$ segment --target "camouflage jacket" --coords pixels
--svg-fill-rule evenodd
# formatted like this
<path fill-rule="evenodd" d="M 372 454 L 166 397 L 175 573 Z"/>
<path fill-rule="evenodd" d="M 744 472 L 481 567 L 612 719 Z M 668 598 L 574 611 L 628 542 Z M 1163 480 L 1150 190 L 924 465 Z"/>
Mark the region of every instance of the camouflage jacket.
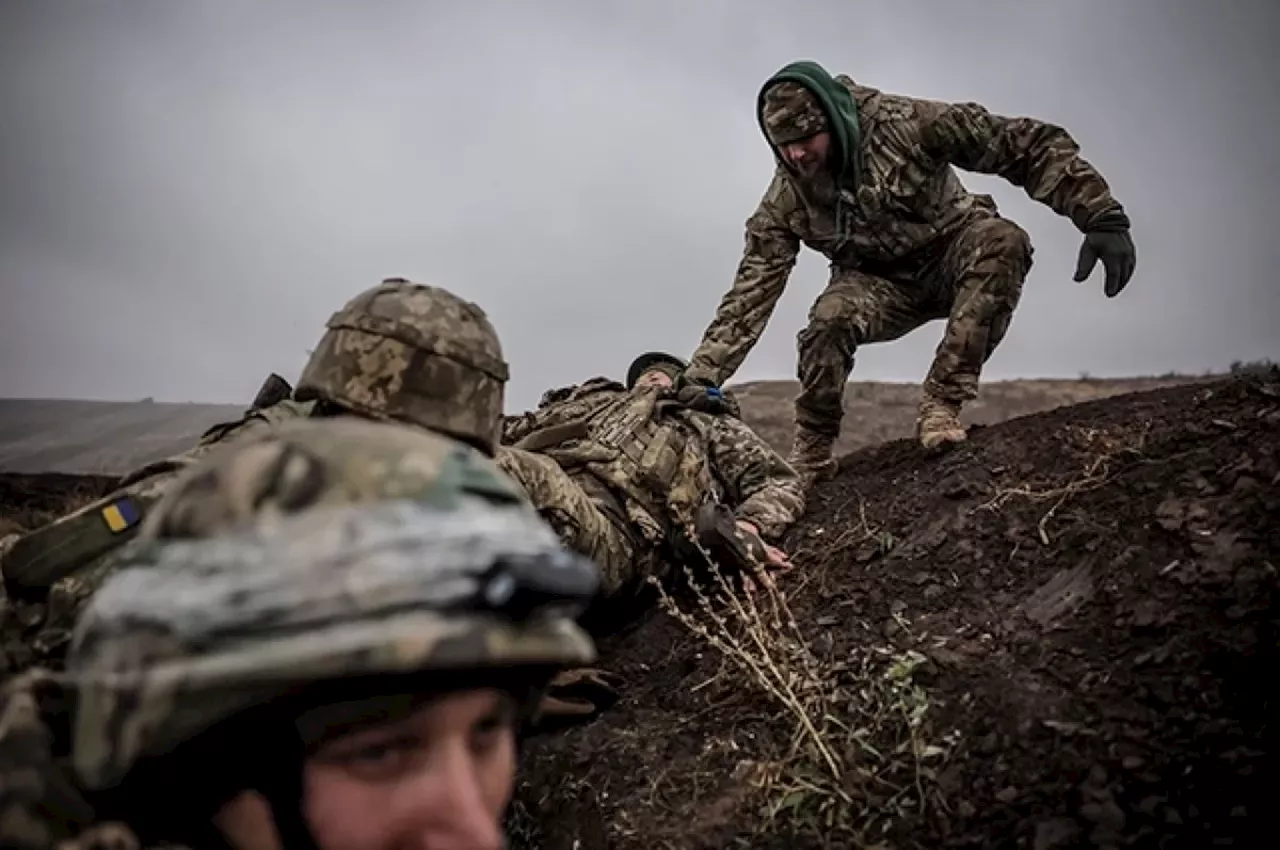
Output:
<path fill-rule="evenodd" d="M 651 544 L 668 539 L 673 527 L 689 528 L 694 511 L 709 496 L 732 508 L 736 518 L 754 523 L 764 538 L 778 539 L 805 509 L 798 474 L 769 445 L 739 419 L 730 415 L 714 416 L 690 410 L 655 388 L 628 391 L 621 383 L 597 377 L 583 383 L 546 393 L 536 410 L 503 419 L 502 443 L 542 452 L 570 472 L 583 471 L 597 478 L 621 501 L 631 521 Z"/>
<path fill-rule="evenodd" d="M 316 404 L 286 400 L 262 409 L 249 409 L 241 419 L 212 426 L 189 451 L 145 466 L 123 477 L 115 491 L 48 524 L 16 538 L 7 538 L 0 550 L 0 576 L 15 595 L 8 599 L 0 592 L 0 672 L 12 672 L 36 663 L 57 665 L 74 619 L 82 604 L 110 572 L 114 554 L 133 538 L 147 513 L 183 471 L 220 445 L 261 431 L 284 421 L 310 416 Z"/>
<path fill-rule="evenodd" d="M 61 684 L 50 671 L 34 667 L 0 685 L 0 846 L 9 850 L 135 850 L 186 850 L 170 843 L 160 847 L 144 847 L 128 826 L 117 821 L 98 820 L 94 807 L 76 783 L 70 761 L 70 723 Z"/>
<path fill-rule="evenodd" d="M 795 263 L 802 243 L 827 257 L 833 264 L 893 278 L 909 278 L 945 240 L 975 217 L 996 214 L 997 206 L 991 196 L 970 193 L 959 180 L 955 168 L 1003 177 L 1072 222 L 1082 232 L 1097 216 L 1120 208 L 1103 176 L 1080 155 L 1078 144 L 1063 128 L 1031 118 L 999 116 L 974 103 L 948 103 L 890 94 L 855 83 L 843 74 L 835 80 L 851 90 L 857 105 L 861 127 L 862 168 L 856 197 L 843 197 L 852 211 L 853 230 L 848 240 L 836 231 L 835 197 L 815 182 L 798 180 L 779 164 L 757 207 L 746 223 L 745 247 L 731 288 L 723 297 L 694 354 L 687 375 L 722 385 L 736 372 L 764 330 Z"/>

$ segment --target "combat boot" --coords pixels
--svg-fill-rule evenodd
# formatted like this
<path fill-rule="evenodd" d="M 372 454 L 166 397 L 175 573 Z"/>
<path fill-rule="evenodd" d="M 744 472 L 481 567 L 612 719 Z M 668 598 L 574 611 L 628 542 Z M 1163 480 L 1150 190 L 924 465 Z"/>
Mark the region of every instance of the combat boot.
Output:
<path fill-rule="evenodd" d="M 836 470 L 836 462 L 832 456 L 835 438 L 831 436 L 820 434 L 802 427 L 797 429 L 788 463 L 799 473 L 804 489 L 810 489 L 817 481 L 830 476 Z"/>
<path fill-rule="evenodd" d="M 943 400 L 931 396 L 926 393 L 921 399 L 917 424 L 917 436 L 922 446 L 928 451 L 939 451 L 965 441 L 967 437 L 966 431 L 959 418 L 961 404 Z"/>

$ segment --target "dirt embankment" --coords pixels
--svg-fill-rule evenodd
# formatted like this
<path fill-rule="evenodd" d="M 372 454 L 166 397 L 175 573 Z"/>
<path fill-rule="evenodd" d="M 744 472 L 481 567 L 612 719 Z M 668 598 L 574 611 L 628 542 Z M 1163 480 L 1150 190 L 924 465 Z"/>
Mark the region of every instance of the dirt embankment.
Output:
<path fill-rule="evenodd" d="M 118 479 L 117 477 L 52 474 L 37 475 L 5 473 L 0 475 L 0 534 L 35 528 L 107 493 Z"/>
<path fill-rule="evenodd" d="M 965 407 L 962 417 L 967 424 L 990 424 L 1063 406 L 1124 394 L 1211 380 L 1216 378 L 1172 375 L 1164 377 L 1072 380 L 1024 379 L 983 383 L 977 399 Z M 846 418 L 836 450 L 841 453 L 912 436 L 920 393 L 919 384 L 868 382 L 850 382 L 845 395 Z M 793 402 L 799 388 L 795 381 L 762 381 L 741 384 L 731 387 L 742 404 L 744 420 L 782 453 L 789 452 L 794 426 Z"/>
<path fill-rule="evenodd" d="M 971 443 L 941 457 L 926 458 L 911 441 L 893 442 L 843 458 L 837 479 L 822 484 L 788 542 L 798 568 L 780 582 L 787 606 L 767 595 L 701 606 L 690 595 L 603 644 L 603 664 L 627 679 L 623 700 L 592 724 L 535 739 L 528 745 L 512 822 L 517 848 L 1009 847 L 1266 847 L 1274 841 L 1269 812 L 1280 780 L 1276 757 L 1280 462 L 1280 374 L 1265 378 L 1233 379 L 1108 398 L 972 430 Z"/>

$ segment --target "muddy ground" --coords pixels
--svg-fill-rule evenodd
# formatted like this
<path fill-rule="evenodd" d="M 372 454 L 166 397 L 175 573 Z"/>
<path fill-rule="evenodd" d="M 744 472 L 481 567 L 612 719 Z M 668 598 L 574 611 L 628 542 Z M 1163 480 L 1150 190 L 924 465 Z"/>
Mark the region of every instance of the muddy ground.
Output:
<path fill-rule="evenodd" d="M 592 723 L 534 739 L 528 746 L 512 823 L 517 848 L 1008 847 L 1269 847 L 1277 770 L 1277 567 L 1280 563 L 1280 374 L 1234 379 L 1103 399 L 975 429 L 969 445 L 931 459 L 906 440 L 845 456 L 837 477 L 819 486 L 808 514 L 787 540 L 797 568 L 779 581 L 795 626 L 763 594 L 735 609 L 723 600 L 686 624 L 660 608 L 628 632 L 605 642 L 603 664 L 627 679 L 620 702 Z M 676 611 L 697 611 L 697 600 L 685 593 Z"/>

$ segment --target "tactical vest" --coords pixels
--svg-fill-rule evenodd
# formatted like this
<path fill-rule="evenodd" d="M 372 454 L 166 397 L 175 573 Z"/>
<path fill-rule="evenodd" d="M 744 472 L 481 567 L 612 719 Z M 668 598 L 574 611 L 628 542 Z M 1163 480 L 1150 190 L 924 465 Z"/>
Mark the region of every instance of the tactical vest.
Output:
<path fill-rule="evenodd" d="M 201 437 L 195 447 L 179 455 L 149 464 L 125 476 L 111 494 L 22 536 L 0 551 L 0 573 L 8 590 L 15 595 L 39 594 L 48 591 L 58 580 L 86 569 L 133 539 L 147 514 L 184 470 L 227 440 L 258 432 L 279 422 L 310 416 L 315 404 L 286 400 L 264 409 L 251 409 L 239 420 L 212 426 Z"/>
<path fill-rule="evenodd" d="M 680 414 L 684 406 L 663 397 L 659 389 L 613 394 L 576 424 L 580 436 L 563 431 L 564 442 L 542 450 L 571 474 L 578 468 L 583 469 L 623 496 L 627 517 L 651 545 L 669 541 L 672 526 L 684 530 L 691 528 L 698 507 L 707 500 L 717 498 L 715 479 L 708 467 L 705 444 L 695 425 Z M 532 441 L 521 441 L 529 448 Z"/>

